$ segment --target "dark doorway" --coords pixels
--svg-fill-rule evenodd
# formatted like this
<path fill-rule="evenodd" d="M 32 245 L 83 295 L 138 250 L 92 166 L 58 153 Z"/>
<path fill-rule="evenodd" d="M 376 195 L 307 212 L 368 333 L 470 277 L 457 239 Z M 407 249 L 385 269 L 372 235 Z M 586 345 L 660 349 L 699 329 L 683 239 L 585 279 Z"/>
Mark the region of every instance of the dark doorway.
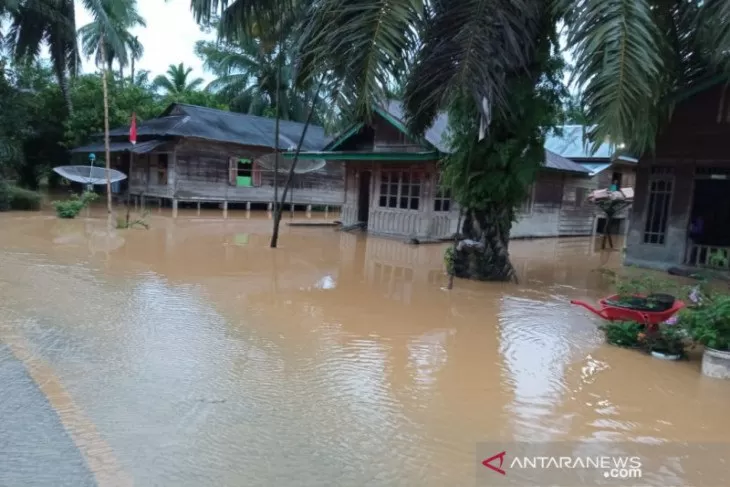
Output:
<path fill-rule="evenodd" d="M 696 179 L 689 231 L 689 236 L 693 243 L 700 245 L 721 246 L 730 246 L 730 228 L 727 224 L 730 220 L 730 200 L 727 196 L 730 191 L 730 180 Z"/>
<path fill-rule="evenodd" d="M 360 171 L 359 182 L 358 209 L 358 222 L 366 222 L 368 221 L 370 194 L 371 171 Z"/>

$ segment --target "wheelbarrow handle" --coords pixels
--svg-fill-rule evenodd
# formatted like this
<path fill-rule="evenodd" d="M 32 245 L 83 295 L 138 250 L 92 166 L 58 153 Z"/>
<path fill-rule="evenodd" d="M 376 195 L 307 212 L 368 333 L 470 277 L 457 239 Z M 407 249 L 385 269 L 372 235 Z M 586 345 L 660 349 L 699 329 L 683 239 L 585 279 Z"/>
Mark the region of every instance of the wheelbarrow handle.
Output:
<path fill-rule="evenodd" d="M 599 310 L 595 308 L 589 304 L 583 301 L 577 300 L 571 300 L 570 303 L 576 305 L 581 306 L 592 312 L 600 317 L 604 319 L 609 319 L 604 309 Z"/>

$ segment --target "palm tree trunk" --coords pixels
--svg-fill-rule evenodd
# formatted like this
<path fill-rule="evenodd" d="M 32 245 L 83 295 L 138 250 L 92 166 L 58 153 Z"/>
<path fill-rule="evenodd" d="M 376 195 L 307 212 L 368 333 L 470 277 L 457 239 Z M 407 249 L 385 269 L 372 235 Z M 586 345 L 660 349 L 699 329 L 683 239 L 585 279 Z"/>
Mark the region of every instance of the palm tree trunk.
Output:
<path fill-rule="evenodd" d="M 278 205 L 274 214 L 274 227 L 270 247 L 275 248 L 278 243 L 279 228 L 284 204 L 295 173 L 296 166 L 298 162 L 300 153 L 306 134 L 311 123 L 320 92 L 324 82 L 324 76 L 323 76 L 314 95 L 299 141 L 297 145 L 295 155 L 291 165 L 283 191 L 281 200 L 281 204 Z M 293 200 L 292 207 L 293 209 Z"/>
<path fill-rule="evenodd" d="M 516 278 L 516 273 L 510 261 L 508 250 L 509 235 L 512 219 L 510 209 L 501 204 L 491 203 L 485 210 L 464 209 L 465 217 L 462 229 L 462 233 L 466 239 L 459 242 L 454 252 L 451 272 L 457 277 L 488 281 L 508 281 Z"/>
<path fill-rule="evenodd" d="M 279 142 L 281 114 L 280 105 L 280 91 L 277 89 L 275 99 L 275 108 L 276 112 L 275 125 L 275 140 L 273 145 L 275 152 L 274 174 L 273 178 L 274 188 L 274 200 L 273 204 L 274 216 L 274 227 L 270 244 L 270 248 L 276 248 L 278 241 L 278 222 L 280 219 L 279 215 L 278 186 L 279 155 Z M 277 60 L 277 72 L 276 77 L 277 87 L 280 85 L 283 66 L 283 57 L 282 53 L 284 36 L 283 29 L 279 28 L 279 34 Z"/>
<path fill-rule="evenodd" d="M 109 128 L 109 114 L 108 93 L 107 80 L 106 63 L 102 63 L 102 79 L 104 110 L 104 130 L 106 175 L 107 205 L 108 214 L 111 214 L 112 210 L 112 200 L 110 174 L 110 151 Z M 100 45 L 101 55 L 102 59 L 106 59 L 104 41 L 103 37 L 99 45 Z"/>
<path fill-rule="evenodd" d="M 131 75 L 131 81 L 134 86 L 135 82 L 135 59 L 133 55 L 131 57 L 130 73 Z"/>

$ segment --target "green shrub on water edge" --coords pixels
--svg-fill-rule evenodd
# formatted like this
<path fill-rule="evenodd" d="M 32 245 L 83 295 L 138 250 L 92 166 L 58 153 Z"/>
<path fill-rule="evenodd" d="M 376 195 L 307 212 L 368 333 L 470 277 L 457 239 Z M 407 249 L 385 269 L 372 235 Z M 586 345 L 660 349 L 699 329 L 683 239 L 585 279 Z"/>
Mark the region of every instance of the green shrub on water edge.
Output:
<path fill-rule="evenodd" d="M 5 181 L 0 181 L 0 211 L 17 210 L 39 210 L 41 205 L 41 197 L 40 193 L 15 186 L 10 184 Z"/>
<path fill-rule="evenodd" d="M 59 218 L 71 219 L 76 217 L 89 203 L 97 199 L 98 195 L 95 193 L 90 191 L 86 191 L 80 196 L 77 194 L 72 194 L 70 199 L 61 201 L 54 201 L 53 205 Z"/>
<path fill-rule="evenodd" d="M 40 210 L 42 198 L 39 192 L 14 186 L 10 186 L 10 208 L 13 210 L 26 210 L 35 211 Z"/>

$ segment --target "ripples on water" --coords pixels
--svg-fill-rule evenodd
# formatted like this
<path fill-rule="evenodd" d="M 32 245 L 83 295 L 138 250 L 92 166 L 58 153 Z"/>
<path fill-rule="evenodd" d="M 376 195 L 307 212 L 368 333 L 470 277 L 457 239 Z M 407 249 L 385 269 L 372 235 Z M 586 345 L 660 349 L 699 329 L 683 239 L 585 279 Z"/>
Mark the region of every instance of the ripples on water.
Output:
<path fill-rule="evenodd" d="M 725 385 L 702 380 L 695 363 L 667 363 L 603 345 L 594 318 L 568 304 L 571 298 L 596 299 L 609 289 L 596 268 L 616 266 L 620 254 L 595 254 L 586 239 L 512 243 L 512 254 L 523 285 L 457 282 L 454 291 L 443 292 L 442 246 L 406 246 L 399 242 L 338 233 L 325 229 L 285 229 L 280 250 L 267 249 L 268 220 L 153 218 L 151 231 L 104 232 L 101 220 L 63 222 L 38 216 L 0 224 L 0 277 L 2 337 L 23 336 L 32 354 L 47 363 L 108 444 L 120 466 L 139 485 L 458 485 L 473 484 L 476 446 L 479 442 L 594 440 L 670 441 L 725 438 L 730 431 L 724 417 L 730 393 Z"/>

